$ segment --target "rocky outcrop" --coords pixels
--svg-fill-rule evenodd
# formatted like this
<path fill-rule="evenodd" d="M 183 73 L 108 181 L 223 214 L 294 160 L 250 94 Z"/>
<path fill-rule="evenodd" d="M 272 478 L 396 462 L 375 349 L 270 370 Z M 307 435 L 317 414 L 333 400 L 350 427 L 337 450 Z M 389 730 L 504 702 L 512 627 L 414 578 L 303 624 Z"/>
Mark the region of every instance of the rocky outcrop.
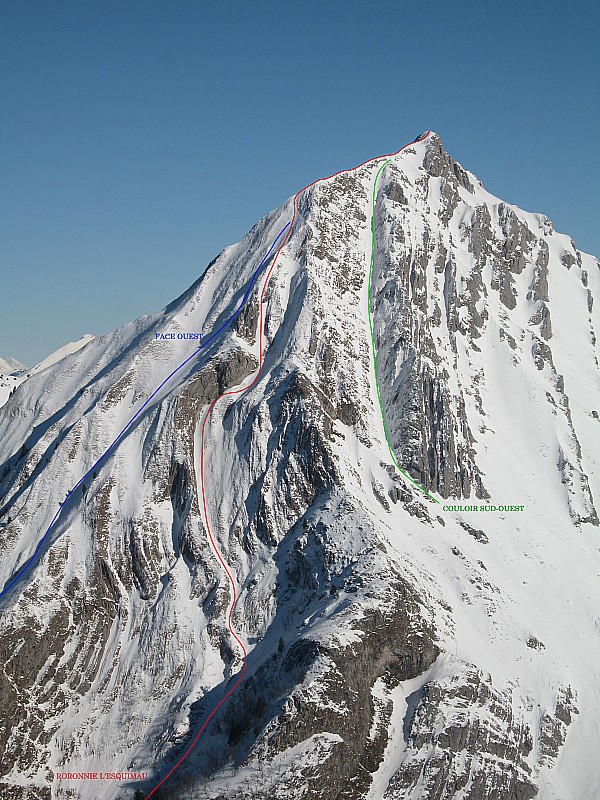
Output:
<path fill-rule="evenodd" d="M 530 800 L 539 794 L 527 759 L 533 748 L 533 734 L 525 722 L 514 717 L 510 692 L 499 692 L 492 687 L 489 679 L 471 667 L 462 677 L 449 682 L 426 684 L 414 699 L 414 709 L 406 723 L 406 753 L 401 767 L 393 777 L 384 796 L 388 800 L 443 800 L 459 793 L 470 800 Z"/>
<path fill-rule="evenodd" d="M 421 245 L 408 249 L 403 238 L 397 238 L 391 247 L 388 229 L 400 230 L 403 223 L 403 208 L 386 205 L 390 189 L 383 188 L 376 218 L 380 223 L 376 231 L 372 301 L 378 377 L 384 414 L 397 460 L 418 484 L 445 497 L 488 497 L 482 476 L 476 464 L 472 447 L 474 440 L 464 408 L 464 399 L 454 397 L 447 384 L 448 374 L 441 366 L 433 333 L 441 320 L 430 312 L 438 303 L 432 296 L 430 281 L 432 269 L 437 274 L 440 254 L 443 262 L 448 250 L 436 242 L 426 225 Z M 478 312 L 477 305 L 485 292 L 477 270 L 473 270 L 463 290 L 457 290 L 455 265 L 448 257 L 444 269 L 443 296 L 447 328 L 453 338 L 457 331 L 478 338 L 487 312 Z M 475 249 L 480 256 L 486 241 L 480 231 L 472 237 Z"/>

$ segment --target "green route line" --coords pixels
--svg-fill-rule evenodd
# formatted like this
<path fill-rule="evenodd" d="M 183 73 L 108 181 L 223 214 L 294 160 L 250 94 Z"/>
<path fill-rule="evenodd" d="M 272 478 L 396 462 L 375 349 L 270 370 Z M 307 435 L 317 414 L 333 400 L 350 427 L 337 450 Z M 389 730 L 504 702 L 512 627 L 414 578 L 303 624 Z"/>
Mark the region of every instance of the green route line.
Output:
<path fill-rule="evenodd" d="M 391 159 L 387 159 L 380 167 L 375 177 L 372 196 L 371 221 L 372 241 L 368 281 L 368 316 L 371 340 L 374 376 L 381 417 L 385 436 L 391 458 L 393 463 L 399 472 L 416 487 L 437 504 L 440 502 L 401 468 L 394 454 L 390 441 L 386 425 L 380 390 L 377 374 L 376 351 L 371 310 L 371 288 L 375 249 L 375 209 L 376 189 L 379 176 L 386 165 L 391 163 Z"/>

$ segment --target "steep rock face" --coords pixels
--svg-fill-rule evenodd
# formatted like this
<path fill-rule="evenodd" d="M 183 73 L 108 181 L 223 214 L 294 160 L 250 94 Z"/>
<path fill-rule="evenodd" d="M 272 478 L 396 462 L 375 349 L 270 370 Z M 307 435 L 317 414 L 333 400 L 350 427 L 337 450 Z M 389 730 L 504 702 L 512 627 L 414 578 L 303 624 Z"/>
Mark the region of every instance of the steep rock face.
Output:
<path fill-rule="evenodd" d="M 395 798 L 496 800 L 534 798 L 580 800 L 598 782 L 591 745 L 600 708 L 597 636 L 597 454 L 600 450 L 597 343 L 599 274 L 597 261 L 581 253 L 541 215 L 527 214 L 494 198 L 429 135 L 390 160 L 373 187 L 380 160 L 319 183 L 298 198 L 296 222 L 266 287 L 262 322 L 258 300 L 272 243 L 292 215 L 291 201 L 260 221 L 242 242 L 222 252 L 198 282 L 164 310 L 99 339 L 32 378 L 10 398 L 0 417 L 0 570 L 6 587 L 38 545 L 64 496 L 88 469 L 91 473 L 67 501 L 29 569 L 2 598 L 0 766 L 7 796 L 96 798 L 94 783 L 52 781 L 55 771 L 132 769 L 150 772 L 147 782 L 112 782 L 101 789 L 107 799 L 145 796 L 187 749 L 210 712 L 232 687 L 244 662 L 227 625 L 230 587 L 208 539 L 199 484 L 199 422 L 222 391 L 250 386 L 218 402 L 205 425 L 205 496 L 213 541 L 232 571 L 239 597 L 231 618 L 248 652 L 246 677 L 211 721 L 185 762 L 154 796 L 174 798 Z M 248 301 L 234 321 L 204 348 L 156 339 L 156 332 L 218 331 L 249 291 Z M 385 430 L 398 462 L 411 478 L 443 501 L 436 505 L 392 466 Z M 445 510 L 462 504 L 486 506 L 477 515 Z M 258 375 L 258 327 L 263 324 L 264 366 Z M 106 456 L 97 461 L 134 414 L 136 419 Z M 372 361 L 368 314 L 373 319 L 376 365 Z M 375 192 L 374 252 L 371 248 L 372 188 Z M 580 657 L 581 636 L 589 645 L 589 664 Z M 525 509 L 515 514 L 488 510 L 507 505 Z M 368 272 L 373 255 L 371 305 L 368 309 Z"/>
<path fill-rule="evenodd" d="M 569 397 L 552 359 L 552 305 L 565 321 L 569 312 L 562 308 L 560 282 L 566 248 L 573 249 L 569 239 L 553 233 L 550 222 L 539 215 L 527 215 L 493 198 L 446 154 L 435 135 L 428 142 L 422 166 L 413 175 L 395 162 L 384 170 L 376 211 L 372 312 L 374 317 L 379 379 L 384 411 L 398 461 L 418 483 L 446 497 L 491 498 L 477 455 L 479 432 L 486 428 L 485 373 L 489 366 L 489 345 L 503 339 L 511 349 L 502 351 L 503 371 L 510 363 L 528 373 L 531 362 L 544 374 L 547 393 L 563 411 L 562 425 L 569 443 L 569 455 L 559 454 L 560 480 L 568 487 L 573 520 L 598 523 L 597 511 L 586 479 L 578 436 L 568 411 Z M 572 312 L 591 322 L 586 296 L 580 289 Z M 550 298 L 549 272 L 552 267 L 556 283 L 556 297 Z M 420 223 L 417 232 L 414 227 L 415 210 Z"/>
<path fill-rule="evenodd" d="M 461 792 L 471 800 L 510 798 L 524 800 L 537 796 L 537 787 L 532 781 L 531 768 L 526 760 L 533 748 L 533 736 L 529 727 L 513 713 L 511 691 L 501 693 L 491 688 L 491 682 L 474 670 L 469 670 L 458 680 L 427 683 L 418 693 L 415 708 L 408 722 L 407 755 L 401 767 L 391 780 L 385 797 L 391 799 L 425 797 L 438 800 Z M 425 769 L 423 763 L 423 750 L 427 752 Z"/>

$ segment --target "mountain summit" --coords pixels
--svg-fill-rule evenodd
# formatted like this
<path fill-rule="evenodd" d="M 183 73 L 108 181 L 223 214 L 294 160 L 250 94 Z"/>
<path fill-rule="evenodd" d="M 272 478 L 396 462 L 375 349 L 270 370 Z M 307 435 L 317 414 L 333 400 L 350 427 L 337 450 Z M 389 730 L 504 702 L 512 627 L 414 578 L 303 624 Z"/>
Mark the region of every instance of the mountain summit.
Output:
<path fill-rule="evenodd" d="M 493 196 L 429 134 L 394 154 L 317 182 L 259 221 L 242 242 L 225 249 L 191 288 L 165 309 L 91 341 L 19 386 L 0 411 L 0 614 L 0 689 L 5 720 L 0 730 L 1 789 L 6 798 L 171 798 L 301 798 L 337 800 L 592 800 L 600 780 L 596 752 L 600 696 L 598 470 L 600 443 L 598 346 L 600 275 L 597 259 L 582 253 L 542 215 L 527 213 Z M 120 774 L 116 780 L 81 778 L 81 774 Z"/>

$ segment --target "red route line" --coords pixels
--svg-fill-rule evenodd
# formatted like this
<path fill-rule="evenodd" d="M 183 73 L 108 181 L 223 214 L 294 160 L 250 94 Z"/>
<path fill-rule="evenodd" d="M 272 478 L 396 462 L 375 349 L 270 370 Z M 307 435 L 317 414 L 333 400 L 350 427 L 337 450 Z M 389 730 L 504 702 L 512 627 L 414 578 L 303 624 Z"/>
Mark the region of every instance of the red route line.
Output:
<path fill-rule="evenodd" d="M 281 252 L 292 232 L 297 212 L 297 199 L 301 193 L 322 181 L 328 180 L 342 174 L 355 171 L 372 162 L 395 156 L 411 145 L 428 137 L 431 131 L 429 129 L 422 137 L 404 145 L 395 152 L 378 156 L 367 160 L 353 168 L 338 171 L 329 176 L 315 180 L 298 191 L 293 197 L 293 216 L 287 233 L 276 252 L 263 283 L 259 301 L 259 364 L 256 375 L 248 385 L 232 390 L 227 390 L 211 402 L 203 418 L 201 429 L 200 466 L 200 478 L 204 521 L 211 546 L 231 585 L 232 595 L 227 621 L 228 629 L 242 651 L 243 665 L 234 684 L 212 710 L 184 754 L 154 788 L 150 791 L 145 800 L 151 797 L 159 788 L 177 769 L 187 757 L 215 714 L 241 683 L 247 670 L 247 650 L 232 626 L 232 616 L 238 597 L 234 580 L 230 570 L 215 543 L 209 522 L 205 486 L 205 431 L 207 420 L 217 403 L 224 397 L 245 393 L 255 385 L 261 375 L 264 360 L 263 345 L 263 306 L 264 296 L 268 282 Z"/>

